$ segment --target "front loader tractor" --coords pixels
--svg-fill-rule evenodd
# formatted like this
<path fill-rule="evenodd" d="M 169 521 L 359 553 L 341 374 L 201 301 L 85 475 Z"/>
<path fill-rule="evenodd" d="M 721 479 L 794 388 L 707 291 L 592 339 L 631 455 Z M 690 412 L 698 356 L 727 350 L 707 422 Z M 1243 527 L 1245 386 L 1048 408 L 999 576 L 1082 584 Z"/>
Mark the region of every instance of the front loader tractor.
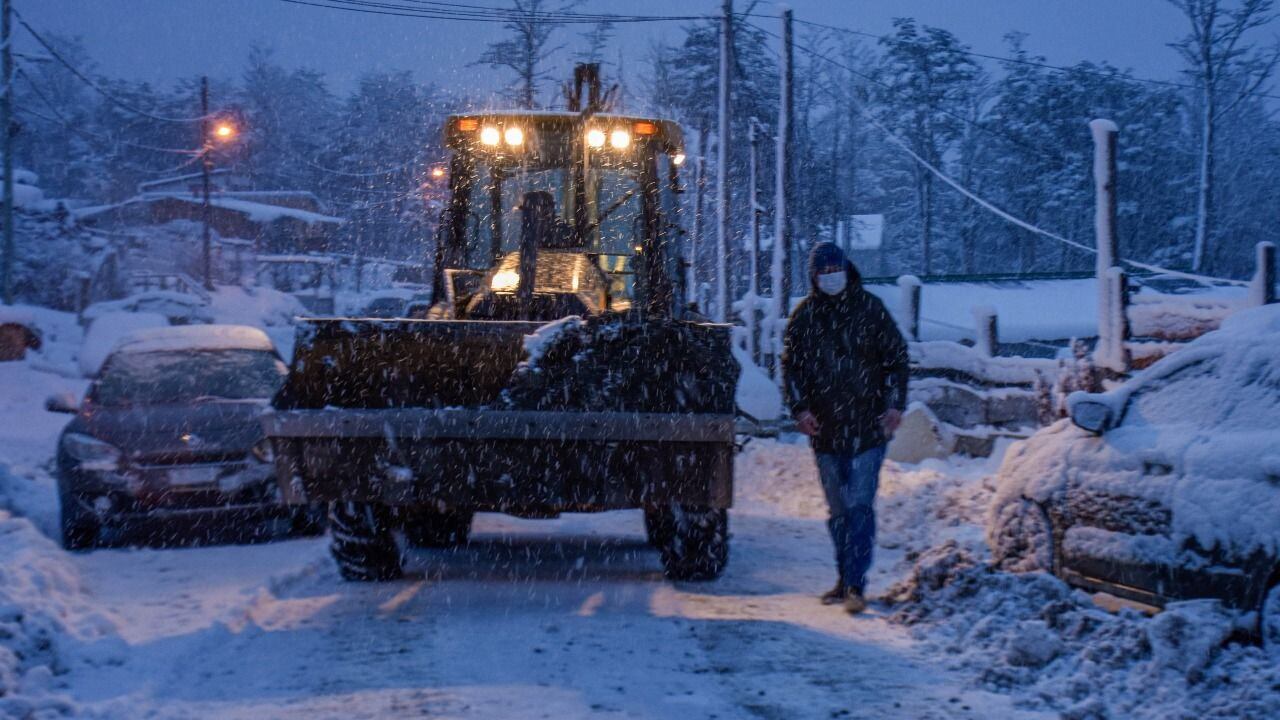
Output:
<path fill-rule="evenodd" d="M 680 231 L 677 224 L 682 142 L 678 126 L 666 120 L 602 113 L 594 90 L 585 110 L 523 112 L 456 115 L 446 121 L 450 199 L 437 231 L 435 299 L 425 319 L 302 319 L 290 375 L 263 421 L 273 446 L 280 483 L 287 503 L 329 503 L 333 557 L 348 580 L 388 580 L 401 574 L 401 545 L 440 547 L 466 543 L 476 511 L 546 519 L 563 513 L 642 508 L 650 542 L 659 550 L 666 574 L 673 579 L 711 579 L 727 562 L 734 445 L 734 394 L 739 368 L 732 356 L 729 327 L 705 322 L 682 305 Z"/>

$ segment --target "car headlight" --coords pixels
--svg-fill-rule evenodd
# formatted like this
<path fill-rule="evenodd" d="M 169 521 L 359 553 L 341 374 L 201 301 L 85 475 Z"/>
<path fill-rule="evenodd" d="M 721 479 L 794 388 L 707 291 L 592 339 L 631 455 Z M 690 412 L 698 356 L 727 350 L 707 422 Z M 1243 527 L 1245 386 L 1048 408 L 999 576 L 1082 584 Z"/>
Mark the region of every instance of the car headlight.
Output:
<path fill-rule="evenodd" d="M 82 468 L 93 470 L 116 470 L 122 453 L 117 447 L 88 435 L 79 433 L 68 433 L 63 437 L 62 445 L 67 454 L 74 458 Z"/>

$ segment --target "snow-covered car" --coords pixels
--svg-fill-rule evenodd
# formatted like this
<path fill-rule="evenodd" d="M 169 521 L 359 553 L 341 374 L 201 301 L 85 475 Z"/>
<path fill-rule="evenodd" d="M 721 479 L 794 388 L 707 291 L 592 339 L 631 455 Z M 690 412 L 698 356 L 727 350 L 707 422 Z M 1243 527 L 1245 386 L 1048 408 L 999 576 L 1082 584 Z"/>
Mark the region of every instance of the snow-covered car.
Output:
<path fill-rule="evenodd" d="M 1280 648 L 1280 306 L 1272 305 L 1240 312 L 1228 318 L 1220 330 L 1206 334 L 1108 393 L 1075 393 L 1068 400 L 1072 418 L 1047 427 L 1010 450 L 998 474 L 996 494 L 988 515 L 987 538 L 997 565 L 1013 571 L 1049 571 L 1075 585 L 1158 606 L 1178 599 L 1215 598 L 1246 611 L 1258 611 L 1258 630 L 1264 643 Z"/>
<path fill-rule="evenodd" d="M 136 520 L 174 521 L 190 531 L 225 524 L 229 518 L 261 519 L 275 517 L 292 520 L 297 531 L 313 530 L 317 515 L 310 510 L 289 511 L 281 504 L 273 470 L 274 459 L 257 418 L 288 372 L 267 334 L 251 326 L 193 325 L 136 330 L 120 339 L 97 372 L 81 403 L 73 396 L 53 396 L 45 403 L 48 410 L 75 413 L 58 440 L 57 463 L 63 545 L 70 550 L 94 547 L 102 529 L 129 525 Z"/>
<path fill-rule="evenodd" d="M 412 291 L 404 290 L 391 290 L 374 296 L 364 304 L 359 313 L 360 317 L 386 319 L 404 317 L 406 305 L 413 295 Z"/>
<path fill-rule="evenodd" d="M 171 291 L 153 290 L 143 292 L 118 300 L 99 302 L 86 307 L 81 316 L 82 324 L 88 325 L 98 318 L 109 313 L 129 312 L 136 313 L 155 313 L 163 316 L 173 325 L 182 325 L 214 322 L 206 301 L 199 296 Z"/>

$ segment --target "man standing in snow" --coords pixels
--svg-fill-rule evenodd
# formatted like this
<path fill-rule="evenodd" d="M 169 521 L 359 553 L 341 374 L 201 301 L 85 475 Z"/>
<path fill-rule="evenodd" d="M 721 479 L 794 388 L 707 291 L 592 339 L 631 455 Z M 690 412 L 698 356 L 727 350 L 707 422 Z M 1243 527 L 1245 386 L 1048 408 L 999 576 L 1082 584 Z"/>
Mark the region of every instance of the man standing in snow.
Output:
<path fill-rule="evenodd" d="M 824 604 L 843 604 L 848 613 L 857 614 L 866 608 L 865 585 L 875 543 L 874 501 L 887 444 L 901 421 L 908 381 L 908 356 L 906 342 L 881 301 L 863 288 L 858 270 L 835 244 L 825 242 L 814 245 L 809 258 L 810 293 L 791 314 L 785 333 L 782 361 L 786 398 L 799 430 L 809 437 L 830 511 L 829 528 L 834 543 L 839 576 L 836 586 L 822 596 Z"/>

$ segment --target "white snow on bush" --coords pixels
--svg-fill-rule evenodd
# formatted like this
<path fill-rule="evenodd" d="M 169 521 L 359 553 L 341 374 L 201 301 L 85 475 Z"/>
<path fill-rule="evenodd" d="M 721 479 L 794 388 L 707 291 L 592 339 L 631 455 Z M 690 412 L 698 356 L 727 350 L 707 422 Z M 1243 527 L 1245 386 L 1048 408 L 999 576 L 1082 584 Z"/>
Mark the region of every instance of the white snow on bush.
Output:
<path fill-rule="evenodd" d="M 562 333 L 568 329 L 584 326 L 585 322 L 580 316 L 572 315 L 541 326 L 534 332 L 523 337 L 523 348 L 527 356 L 525 362 L 528 366 L 535 369 L 542 356 L 546 351 Z"/>
<path fill-rule="evenodd" d="M 735 400 L 737 407 L 758 420 L 773 420 L 783 416 L 783 404 L 781 392 L 777 386 L 764 370 L 754 364 L 744 350 L 735 343 L 732 347 L 733 355 L 741 367 L 736 389 Z"/>

